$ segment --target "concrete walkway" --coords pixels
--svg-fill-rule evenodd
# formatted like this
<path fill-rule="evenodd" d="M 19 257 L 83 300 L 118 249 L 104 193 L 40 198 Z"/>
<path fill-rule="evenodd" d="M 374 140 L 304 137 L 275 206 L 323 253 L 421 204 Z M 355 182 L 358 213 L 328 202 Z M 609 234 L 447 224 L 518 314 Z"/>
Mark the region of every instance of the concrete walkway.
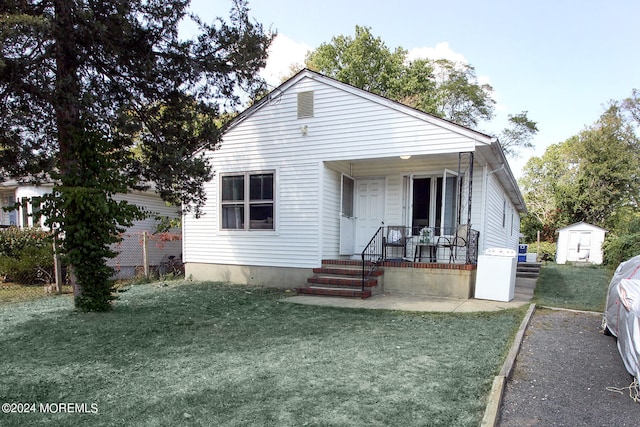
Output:
<path fill-rule="evenodd" d="M 496 311 L 505 309 L 521 307 L 530 303 L 537 279 L 523 278 L 517 278 L 513 301 L 505 302 L 476 299 L 459 299 L 423 296 L 409 294 L 387 293 L 375 295 L 367 299 L 359 299 L 302 295 L 287 298 L 283 301 L 294 303 L 335 307 L 394 310 L 408 311 L 443 312 L 463 312 Z"/>

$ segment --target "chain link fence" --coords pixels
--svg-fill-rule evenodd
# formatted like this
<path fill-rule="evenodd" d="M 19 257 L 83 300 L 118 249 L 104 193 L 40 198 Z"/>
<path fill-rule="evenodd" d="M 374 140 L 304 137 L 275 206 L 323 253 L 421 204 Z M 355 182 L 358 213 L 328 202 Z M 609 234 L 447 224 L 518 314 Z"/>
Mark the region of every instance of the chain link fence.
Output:
<path fill-rule="evenodd" d="M 108 260 L 107 264 L 113 268 L 115 273 L 114 278 L 118 280 L 123 280 L 137 278 L 156 278 L 169 275 L 176 276 L 184 273 L 182 262 L 182 243 L 180 234 L 176 232 L 171 232 L 152 234 L 145 232 L 137 232 L 135 233 L 125 233 L 121 242 L 113 248 L 119 253 L 115 258 Z"/>
<path fill-rule="evenodd" d="M 0 303 L 21 301 L 61 293 L 74 293 L 68 279 L 68 268 L 54 256 L 54 247 L 49 243 L 43 244 L 48 234 L 39 230 L 22 230 L 16 229 L 0 231 L 3 235 L 0 244 L 6 243 L 0 254 Z M 126 281 L 134 279 L 145 280 L 161 278 L 176 278 L 184 274 L 181 257 L 182 251 L 182 243 L 179 231 L 153 234 L 143 231 L 122 234 L 122 241 L 112 248 L 118 253 L 115 258 L 107 260 L 107 265 L 113 268 L 115 281 Z M 18 250 L 5 248 L 7 246 L 16 247 L 16 241 L 27 241 Z"/>

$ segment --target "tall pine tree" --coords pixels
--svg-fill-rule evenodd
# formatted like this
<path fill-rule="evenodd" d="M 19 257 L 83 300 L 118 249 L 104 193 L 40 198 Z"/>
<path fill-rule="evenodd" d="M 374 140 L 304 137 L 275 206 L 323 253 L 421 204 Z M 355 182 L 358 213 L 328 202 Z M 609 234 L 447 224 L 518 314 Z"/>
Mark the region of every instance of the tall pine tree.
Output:
<path fill-rule="evenodd" d="M 256 73 L 264 66 L 272 36 L 250 18 L 246 0 L 234 0 L 228 20 L 219 18 L 209 25 L 190 13 L 188 0 L 4 0 L 0 6 L 0 166 L 4 178 L 17 177 L 34 181 L 51 179 L 58 184 L 45 201 L 43 212 L 64 237 L 64 250 L 74 271 L 77 285 L 74 289 L 76 305 L 81 310 L 109 310 L 113 296 L 112 271 L 106 265 L 106 259 L 114 255 L 110 248 L 123 228 L 145 214 L 139 207 L 114 200 L 114 194 L 145 188 L 152 182 L 159 194 L 167 201 L 193 207 L 196 215 L 205 198 L 202 186 L 211 176 L 212 169 L 205 159 L 192 155 L 201 148 L 215 149 L 220 138 L 221 118 L 225 112 L 239 105 L 241 92 L 253 94 L 264 89 Z M 200 32 L 195 39 L 182 39 L 178 31 L 181 22 L 188 19 L 194 21 Z"/>

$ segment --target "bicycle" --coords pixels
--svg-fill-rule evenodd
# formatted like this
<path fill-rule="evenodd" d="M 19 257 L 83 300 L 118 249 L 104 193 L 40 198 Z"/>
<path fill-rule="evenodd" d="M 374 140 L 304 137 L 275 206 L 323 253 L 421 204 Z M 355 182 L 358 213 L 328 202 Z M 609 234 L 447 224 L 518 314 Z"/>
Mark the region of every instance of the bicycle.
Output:
<path fill-rule="evenodd" d="M 164 277 L 168 276 L 173 277 L 178 277 L 184 274 L 184 268 L 181 259 L 176 257 L 177 256 L 167 256 L 168 260 L 160 263 L 157 270 L 160 277 Z"/>

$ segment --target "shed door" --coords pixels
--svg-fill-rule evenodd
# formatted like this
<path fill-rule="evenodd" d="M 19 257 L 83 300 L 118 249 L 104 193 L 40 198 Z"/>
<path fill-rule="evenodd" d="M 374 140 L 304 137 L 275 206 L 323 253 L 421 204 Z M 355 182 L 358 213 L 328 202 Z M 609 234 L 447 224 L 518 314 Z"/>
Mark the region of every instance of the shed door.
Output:
<path fill-rule="evenodd" d="M 569 231 L 569 242 L 567 256 L 567 261 L 589 261 L 591 242 L 591 231 Z"/>
<path fill-rule="evenodd" d="M 374 234 L 383 223 L 384 219 L 384 203 L 385 183 L 385 179 L 367 179 L 356 181 L 356 202 L 355 206 L 356 222 L 356 253 L 361 253 L 374 235 Z"/>

